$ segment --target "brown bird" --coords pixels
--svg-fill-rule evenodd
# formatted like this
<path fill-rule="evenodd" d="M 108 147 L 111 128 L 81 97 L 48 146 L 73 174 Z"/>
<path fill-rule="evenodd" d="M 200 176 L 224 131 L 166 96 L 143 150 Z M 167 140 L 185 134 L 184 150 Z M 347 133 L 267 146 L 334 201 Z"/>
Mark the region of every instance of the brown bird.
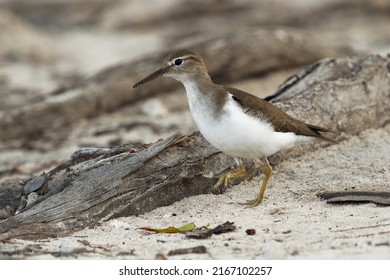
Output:
<path fill-rule="evenodd" d="M 228 186 L 231 179 L 244 176 L 246 172 L 241 159 L 265 159 L 265 176 L 258 194 L 254 200 L 250 200 L 242 204 L 252 207 L 257 206 L 263 199 L 266 188 L 272 172 L 272 168 L 268 161 L 267 157 L 281 150 L 287 149 L 315 138 L 331 142 L 335 141 L 322 135 L 321 132 L 331 132 L 330 130 L 302 122 L 290 116 L 267 101 L 235 88 L 213 83 L 209 75 L 206 67 L 200 55 L 188 48 L 170 53 L 165 60 L 162 68 L 156 71 L 134 85 L 134 89 L 150 81 L 163 76 L 171 77 L 182 83 L 186 89 L 189 106 L 193 119 L 199 130 L 206 140 L 215 147 L 225 153 L 234 157 L 239 168 L 237 172 L 224 174 L 212 188 L 212 192 L 217 192 L 219 188 Z"/>

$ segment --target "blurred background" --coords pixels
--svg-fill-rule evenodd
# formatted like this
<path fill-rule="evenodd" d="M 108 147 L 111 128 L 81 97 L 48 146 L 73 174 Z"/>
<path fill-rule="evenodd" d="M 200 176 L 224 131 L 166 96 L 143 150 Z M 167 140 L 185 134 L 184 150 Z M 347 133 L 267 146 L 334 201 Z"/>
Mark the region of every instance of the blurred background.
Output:
<path fill-rule="evenodd" d="M 159 68 L 167 52 L 183 47 L 189 47 L 201 53 L 215 81 L 236 86 L 262 97 L 272 94 L 283 81 L 308 65 L 323 58 L 360 55 L 370 53 L 387 54 L 390 50 L 390 0 L 225 0 L 196 1 L 192 0 L 0 0 L 0 180 L 9 180 L 17 175 L 18 180 L 24 180 L 65 160 L 80 147 L 112 146 L 124 144 L 154 142 L 178 131 L 188 132 L 195 129 L 188 110 L 184 89 L 177 83 L 163 79 L 136 90 L 131 88 L 135 82 Z"/>

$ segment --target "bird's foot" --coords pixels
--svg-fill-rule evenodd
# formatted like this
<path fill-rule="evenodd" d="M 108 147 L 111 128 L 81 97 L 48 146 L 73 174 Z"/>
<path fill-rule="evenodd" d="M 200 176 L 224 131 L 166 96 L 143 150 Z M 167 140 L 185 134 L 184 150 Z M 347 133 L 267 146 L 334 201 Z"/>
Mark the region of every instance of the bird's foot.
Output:
<path fill-rule="evenodd" d="M 257 206 L 262 202 L 263 198 L 256 197 L 256 199 L 250 200 L 245 201 L 247 202 L 239 203 L 240 205 L 244 205 L 246 209 L 247 208 L 252 208 Z"/>
<path fill-rule="evenodd" d="M 239 171 L 236 172 L 223 174 L 219 179 L 217 183 L 211 188 L 211 192 L 214 194 L 220 194 L 222 193 L 230 186 L 231 180 L 240 177 L 245 176 L 246 172 L 244 165 L 243 166 L 242 161 L 239 168 Z"/>
<path fill-rule="evenodd" d="M 267 159 L 265 159 L 265 178 L 264 178 L 261 186 L 260 191 L 255 199 L 251 200 L 247 200 L 249 201 L 242 203 L 238 203 L 241 205 L 245 205 L 245 208 L 252 208 L 258 206 L 262 201 L 263 200 L 265 191 L 272 173 L 272 168 Z"/>
<path fill-rule="evenodd" d="M 227 188 L 230 184 L 231 179 L 230 178 L 230 173 L 228 173 L 223 175 L 222 175 L 219 179 L 217 183 L 211 188 L 211 192 L 214 194 L 222 194 Z"/>

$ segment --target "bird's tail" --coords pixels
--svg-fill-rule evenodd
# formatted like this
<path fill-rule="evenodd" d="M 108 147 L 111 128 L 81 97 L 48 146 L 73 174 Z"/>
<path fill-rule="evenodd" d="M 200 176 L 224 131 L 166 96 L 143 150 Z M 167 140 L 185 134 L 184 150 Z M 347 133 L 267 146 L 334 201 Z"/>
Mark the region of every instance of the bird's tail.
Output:
<path fill-rule="evenodd" d="M 319 138 L 326 141 L 334 143 L 338 143 L 339 142 L 335 140 L 327 137 L 321 134 L 321 132 L 327 132 L 336 134 L 338 133 L 332 130 L 317 126 L 309 124 L 307 124 L 308 127 L 317 133 Z"/>

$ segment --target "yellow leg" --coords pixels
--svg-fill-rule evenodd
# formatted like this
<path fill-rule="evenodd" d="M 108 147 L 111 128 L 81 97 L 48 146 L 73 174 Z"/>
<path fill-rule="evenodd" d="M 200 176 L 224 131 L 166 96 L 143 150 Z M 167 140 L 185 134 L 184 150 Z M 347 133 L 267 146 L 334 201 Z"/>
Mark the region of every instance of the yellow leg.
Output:
<path fill-rule="evenodd" d="M 259 194 L 257 196 L 254 200 L 250 200 L 245 203 L 241 203 L 239 204 L 246 205 L 247 208 L 251 208 L 256 206 L 260 204 L 262 202 L 267 185 L 270 178 L 272 174 L 272 168 L 267 158 L 265 158 L 265 176 L 262 183 Z"/>
<path fill-rule="evenodd" d="M 230 181 L 233 179 L 245 176 L 246 174 L 245 166 L 243 165 L 242 161 L 240 161 L 239 170 L 236 172 L 231 173 L 227 173 L 221 176 L 216 184 L 212 187 L 211 192 L 216 193 L 220 193 L 230 185 Z"/>

